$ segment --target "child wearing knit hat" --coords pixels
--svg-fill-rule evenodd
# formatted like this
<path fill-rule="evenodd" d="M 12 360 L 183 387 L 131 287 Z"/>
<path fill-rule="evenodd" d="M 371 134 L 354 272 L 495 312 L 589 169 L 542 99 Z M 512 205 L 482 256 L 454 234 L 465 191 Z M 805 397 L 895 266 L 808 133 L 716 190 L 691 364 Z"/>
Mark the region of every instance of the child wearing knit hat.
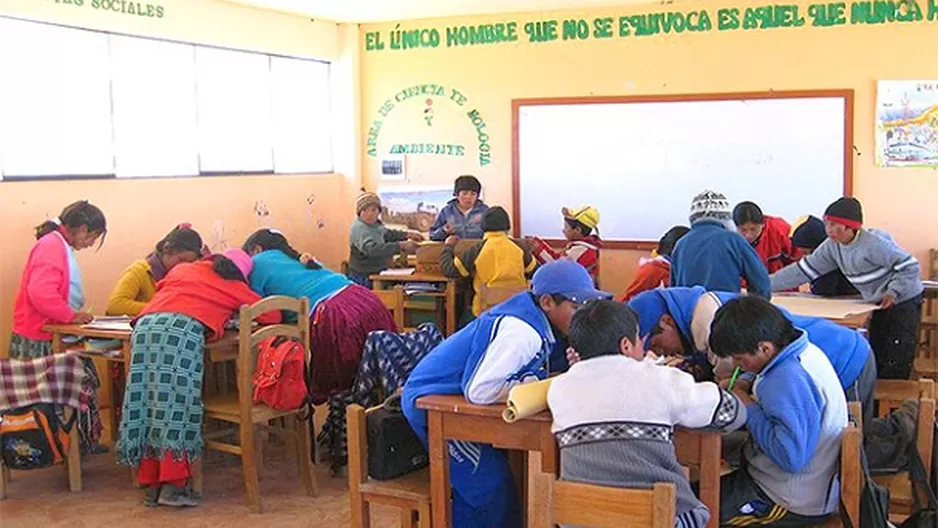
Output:
<path fill-rule="evenodd" d="M 359 285 L 371 288 L 370 275 L 378 273 L 390 267 L 392 258 L 399 253 L 414 254 L 418 247 L 418 242 L 423 240 L 423 236 L 418 233 L 389 229 L 380 221 L 381 199 L 375 192 L 363 191 L 356 200 L 356 211 L 357 217 L 350 228 L 350 254 L 348 268 L 348 278 Z"/>
<path fill-rule="evenodd" d="M 562 251 L 557 251 L 550 247 L 545 241 L 538 237 L 531 237 L 530 242 L 534 256 L 541 265 L 561 258 L 569 258 L 583 265 L 593 278 L 594 284 L 599 285 L 599 256 L 602 243 L 598 235 L 599 211 L 594 207 L 588 205 L 577 208 L 564 207 L 560 210 L 564 221 L 562 233 L 568 242 Z"/>
<path fill-rule="evenodd" d="M 906 379 L 910 376 L 918 341 L 918 333 L 921 315 L 923 286 L 920 277 L 920 264 L 915 258 L 895 243 L 889 235 L 882 231 L 863 228 L 862 206 L 856 198 L 844 197 L 832 203 L 825 212 L 824 221 L 827 237 L 809 256 L 771 275 L 773 291 L 786 290 L 817 279 L 838 269 L 859 292 L 864 301 L 879 304 L 881 308 L 873 313 L 869 326 L 869 338 L 875 354 L 880 379 Z"/>
<path fill-rule="evenodd" d="M 732 217 L 729 202 L 722 193 L 706 190 L 693 198 L 690 209 L 691 229 L 679 242 L 673 250 L 670 274 L 670 286 L 701 286 L 712 291 L 740 292 L 742 281 L 746 281 L 749 292 L 767 299 L 771 297 L 769 276 L 764 264 L 748 241 L 730 227 Z"/>

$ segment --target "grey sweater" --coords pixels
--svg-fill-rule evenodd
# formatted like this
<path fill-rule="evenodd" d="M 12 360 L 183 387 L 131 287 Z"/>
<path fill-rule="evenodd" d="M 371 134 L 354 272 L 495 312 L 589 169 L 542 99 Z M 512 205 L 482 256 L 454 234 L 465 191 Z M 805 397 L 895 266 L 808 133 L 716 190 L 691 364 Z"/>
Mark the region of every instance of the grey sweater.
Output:
<path fill-rule="evenodd" d="M 896 244 L 884 231 L 862 229 L 852 243 L 842 245 L 828 238 L 811 254 L 773 274 L 771 278 L 773 291 L 789 290 L 816 279 L 832 271 L 839 269 L 867 302 L 878 303 L 888 294 L 893 296 L 898 303 L 914 298 L 923 292 L 920 276 L 920 264 L 915 258 Z"/>
<path fill-rule="evenodd" d="M 350 273 L 367 275 L 381 272 L 389 267 L 392 257 L 400 252 L 400 242 L 407 240 L 407 234 L 402 231 L 389 229 L 381 223 L 370 225 L 357 218 L 353 223 L 350 230 L 350 248 L 349 269 Z"/>

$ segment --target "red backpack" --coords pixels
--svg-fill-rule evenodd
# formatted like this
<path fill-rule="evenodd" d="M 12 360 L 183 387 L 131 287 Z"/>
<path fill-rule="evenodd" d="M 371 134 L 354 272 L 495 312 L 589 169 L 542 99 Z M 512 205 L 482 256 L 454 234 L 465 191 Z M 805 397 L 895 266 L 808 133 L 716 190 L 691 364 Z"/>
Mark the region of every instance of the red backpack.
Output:
<path fill-rule="evenodd" d="M 303 345 L 298 341 L 281 336 L 266 339 L 258 345 L 258 358 L 252 382 L 254 386 L 253 403 L 263 403 L 274 409 L 286 411 L 299 409 L 307 398 L 307 391 L 305 357 Z"/>

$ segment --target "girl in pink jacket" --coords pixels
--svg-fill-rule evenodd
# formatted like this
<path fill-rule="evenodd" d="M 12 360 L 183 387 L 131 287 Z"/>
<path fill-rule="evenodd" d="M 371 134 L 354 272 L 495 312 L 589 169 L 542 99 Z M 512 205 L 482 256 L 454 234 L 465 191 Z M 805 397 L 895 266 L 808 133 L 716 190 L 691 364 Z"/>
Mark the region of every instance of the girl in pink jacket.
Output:
<path fill-rule="evenodd" d="M 106 218 L 100 209 L 86 201 L 80 201 L 67 206 L 57 218 L 44 222 L 36 228 L 37 241 L 30 253 L 22 275 L 14 309 L 13 333 L 10 342 L 9 355 L 10 359 L 32 359 L 52 354 L 52 335 L 43 329 L 47 324 L 84 324 L 92 321 L 93 317 L 90 313 L 80 311 L 85 303 L 81 274 L 74 253 L 92 246 L 106 235 Z M 87 415 L 82 415 L 79 424 L 82 452 L 89 453 L 102 451 L 96 443 L 102 429 L 96 403 L 92 397 Z M 100 386 L 92 361 L 84 359 L 86 372 L 93 377 L 95 386 Z"/>

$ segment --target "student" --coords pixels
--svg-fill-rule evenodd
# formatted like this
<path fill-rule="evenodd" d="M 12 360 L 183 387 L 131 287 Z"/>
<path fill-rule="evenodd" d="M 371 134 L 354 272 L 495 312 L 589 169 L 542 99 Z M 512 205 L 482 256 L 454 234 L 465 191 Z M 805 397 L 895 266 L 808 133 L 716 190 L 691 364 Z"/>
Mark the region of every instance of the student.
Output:
<path fill-rule="evenodd" d="M 106 217 L 99 208 L 84 200 L 75 202 L 64 208 L 58 217 L 46 221 L 36 227 L 36 243 L 31 250 L 22 274 L 14 308 L 12 334 L 8 353 L 10 359 L 34 359 L 52 354 L 52 335 L 43 329 L 48 324 L 88 324 L 95 318 L 86 309 L 82 277 L 75 253 L 91 247 L 97 242 L 100 249 L 107 232 Z M 102 430 L 102 426 L 95 398 L 90 398 L 88 413 L 81 416 L 79 426 L 81 452 L 85 454 L 106 452 L 106 448 L 97 444 Z M 96 369 L 91 359 L 82 359 L 86 373 L 92 380 L 95 387 L 100 386 Z"/>
<path fill-rule="evenodd" d="M 799 256 L 792 246 L 789 236 L 791 228 L 787 222 L 781 218 L 764 215 L 758 205 L 752 202 L 747 201 L 737 204 L 733 211 L 733 220 L 736 225 L 737 232 L 745 238 L 754 249 L 770 274 L 797 260 Z"/>
<path fill-rule="evenodd" d="M 673 252 L 670 276 L 670 286 L 702 286 L 708 290 L 719 291 L 740 292 L 742 279 L 746 281 L 749 292 L 767 299 L 771 297 L 771 287 L 767 271 L 755 251 L 742 236 L 728 228 L 727 224 L 731 220 L 728 202 L 724 195 L 708 190 L 696 196 L 692 202 L 690 216 L 691 229 L 682 239 Z"/>
<path fill-rule="evenodd" d="M 824 353 L 777 308 L 765 300 L 751 296 L 743 296 L 728 302 L 716 312 L 709 339 L 710 347 L 720 358 L 731 358 L 744 371 L 757 374 L 750 393 L 744 387 L 733 387 L 733 392 L 746 404 L 749 438 L 743 447 L 743 468 L 721 478 L 721 526 L 741 526 L 749 524 L 788 526 L 813 526 L 838 509 L 839 495 L 838 476 L 841 438 L 848 420 L 846 401 L 836 373 Z"/>
<path fill-rule="evenodd" d="M 322 404 L 333 394 L 350 388 L 354 382 L 366 338 L 369 333 L 376 330 L 398 331 L 388 309 L 371 291 L 324 267 L 313 259 L 302 262 L 300 253 L 292 247 L 281 232 L 265 228 L 255 232 L 244 242 L 243 249 L 252 256 L 253 270 L 250 276 L 250 286 L 261 296 L 283 295 L 291 297 L 309 299 L 311 310 L 309 317 L 311 358 L 310 370 L 311 378 L 310 395 L 314 404 Z"/>
<path fill-rule="evenodd" d="M 137 260 L 126 269 L 118 280 L 108 302 L 107 315 L 137 316 L 156 293 L 156 283 L 163 279 L 174 266 L 181 263 L 193 262 L 199 259 L 203 252 L 203 243 L 200 235 L 187 224 L 180 224 L 156 244 L 155 251 L 149 254 L 145 259 Z"/>
<path fill-rule="evenodd" d="M 791 238 L 792 246 L 798 250 L 801 256 L 810 254 L 827 239 L 824 222 L 816 217 L 809 215 L 798 218 L 792 227 Z M 828 297 L 843 296 L 859 296 L 859 292 L 850 282 L 839 269 L 837 269 L 810 281 L 810 290 L 812 294 Z"/>
<path fill-rule="evenodd" d="M 684 288 L 674 287 L 642 293 L 629 302 L 629 306 L 639 314 L 640 335 L 645 341 L 646 348 L 662 356 L 684 356 L 690 366 L 704 367 L 713 366 L 715 378 L 726 380 L 733 371 L 730 360 L 719 361 L 710 349 L 709 337 L 714 316 L 718 309 L 730 300 L 737 298 L 737 294 L 726 292 L 706 292 L 702 287 Z M 875 360 L 868 341 L 858 332 L 824 319 L 795 315 L 782 308 L 778 309 L 797 327 L 805 331 L 809 340 L 824 352 L 832 364 L 848 401 L 860 401 L 865 415 L 872 418 L 875 382 L 877 376 Z M 752 381 L 742 379 L 737 383 L 744 384 Z"/>
<path fill-rule="evenodd" d="M 570 481 L 631 488 L 649 488 L 657 482 L 673 482 L 677 489 L 676 528 L 705 528 L 711 513 L 695 496 L 676 456 L 672 438 L 674 426 L 732 431 L 746 423 L 746 410 L 737 397 L 709 382 L 698 383 L 688 374 L 645 358 L 645 351 L 638 333 L 636 314 L 623 304 L 607 300 L 598 300 L 586 304 L 574 314 L 570 327 L 570 344 L 580 358 L 564 375 L 554 380 L 548 391 L 548 403 L 553 415 L 552 430 L 557 439 L 561 455 L 561 479 Z M 650 394 L 660 394 L 667 391 L 667 396 L 648 398 Z"/>
<path fill-rule="evenodd" d="M 568 258 L 576 261 L 586 268 L 598 287 L 599 281 L 599 259 L 602 243 L 598 235 L 599 211 L 591 206 L 585 206 L 578 209 L 562 208 L 564 224 L 562 232 L 567 242 L 563 252 L 554 251 L 548 244 L 538 237 L 531 237 L 532 252 L 537 261 L 541 264 L 562 258 Z"/>
<path fill-rule="evenodd" d="M 443 274 L 448 277 L 459 278 L 472 278 L 475 295 L 472 305 L 472 315 L 478 316 L 482 309 L 480 294 L 482 287 L 515 287 L 525 289 L 528 275 L 533 271 L 537 264 L 526 247 L 509 236 L 510 220 L 506 211 L 502 207 L 496 206 L 488 209 L 484 216 L 483 225 L 484 237 L 481 243 L 474 246 L 465 251 L 459 257 L 455 256 L 455 246 L 458 239 L 454 236 L 447 238 L 440 259 Z"/>
<path fill-rule="evenodd" d="M 652 259 L 641 263 L 632 282 L 626 290 L 621 299 L 622 302 L 627 302 L 641 292 L 660 287 L 668 287 L 670 279 L 671 255 L 676 244 L 690 229 L 684 226 L 675 226 L 668 230 L 659 241 Z"/>
<path fill-rule="evenodd" d="M 240 249 L 232 249 L 197 262 L 176 265 L 158 285 L 156 294 L 133 322 L 131 357 L 116 449 L 119 463 L 138 468 L 137 481 L 146 488 L 143 501 L 145 506 L 196 506 L 201 499 L 187 488 L 186 483 L 191 477 L 191 464 L 199 459 L 204 446 L 202 436 L 203 406 L 201 397 L 204 345 L 224 335 L 224 325 L 240 306 L 253 304 L 262 299 L 247 286 L 245 277 L 250 275 L 252 264 L 250 256 Z M 280 312 L 272 312 L 257 318 L 260 324 L 280 323 Z"/>
<path fill-rule="evenodd" d="M 824 216 L 827 238 L 813 253 L 772 275 L 772 287 L 775 291 L 791 289 L 839 269 L 860 293 L 865 301 L 879 304 L 880 308 L 873 313 L 869 325 L 869 338 L 876 357 L 878 373 L 881 379 L 909 379 L 918 343 L 918 334 L 921 317 L 923 286 L 920 277 L 919 262 L 899 246 L 885 233 L 862 228 L 862 206 L 855 198 L 843 197 L 828 206 Z"/>
<path fill-rule="evenodd" d="M 370 275 L 379 273 L 389 267 L 394 256 L 400 253 L 411 254 L 415 253 L 418 247 L 417 242 L 424 240 L 421 234 L 389 229 L 380 221 L 381 205 L 380 197 L 374 192 L 364 192 L 357 198 L 356 209 L 357 217 L 350 228 L 350 255 L 348 265 L 348 278 L 358 284 L 370 289 L 371 285 Z"/>
<path fill-rule="evenodd" d="M 453 194 L 455 198 L 449 201 L 439 213 L 429 232 L 429 239 L 435 241 L 443 241 L 449 236 L 456 236 L 463 239 L 483 239 L 483 231 L 482 226 L 483 216 L 488 207 L 479 197 L 481 190 L 481 185 L 478 179 L 470 175 L 461 175 L 455 181 Z"/>
<path fill-rule="evenodd" d="M 521 293 L 488 311 L 436 347 L 416 366 L 403 388 L 402 407 L 406 418 L 422 442 L 427 445 L 427 413 L 416 407 L 417 400 L 425 395 L 458 394 L 475 404 L 491 404 L 504 401 L 513 385 L 545 378 L 549 370 L 548 359 L 553 350 L 557 334 L 568 334 L 571 317 L 579 304 L 598 298 L 609 298 L 608 294 L 596 290 L 586 269 L 572 261 L 564 259 L 544 265 L 534 274 L 531 291 Z M 453 528 L 513 528 L 521 525 L 521 513 L 511 472 L 504 454 L 490 445 L 453 440 L 450 444 L 450 477 L 453 490 L 452 523 Z"/>

